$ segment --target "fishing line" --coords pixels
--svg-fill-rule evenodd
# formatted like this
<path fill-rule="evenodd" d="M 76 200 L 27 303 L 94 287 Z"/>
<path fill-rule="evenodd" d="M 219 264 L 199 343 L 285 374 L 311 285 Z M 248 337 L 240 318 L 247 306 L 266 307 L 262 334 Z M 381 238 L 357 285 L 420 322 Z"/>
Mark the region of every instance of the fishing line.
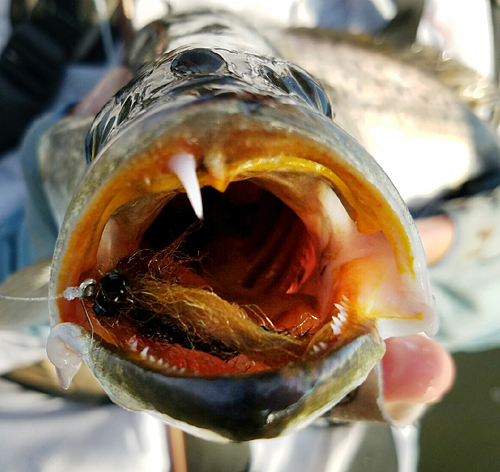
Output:
<path fill-rule="evenodd" d="M 21 297 L 2 295 L 0 293 L 0 299 L 15 301 L 49 301 L 64 298 L 69 301 L 73 300 L 77 298 L 91 298 L 95 292 L 96 282 L 94 279 L 87 279 L 78 286 L 76 287 L 69 287 L 64 290 L 62 294 L 55 295 L 51 296 L 39 297 Z"/>
<path fill-rule="evenodd" d="M 85 302 L 82 297 L 81 299 L 80 297 L 80 301 L 85 314 L 91 328 L 91 337 L 90 344 L 88 348 L 86 353 L 88 354 L 93 348 L 94 344 L 95 331 L 90 316 L 89 316 Z M 70 287 L 73 288 L 75 287 Z"/>

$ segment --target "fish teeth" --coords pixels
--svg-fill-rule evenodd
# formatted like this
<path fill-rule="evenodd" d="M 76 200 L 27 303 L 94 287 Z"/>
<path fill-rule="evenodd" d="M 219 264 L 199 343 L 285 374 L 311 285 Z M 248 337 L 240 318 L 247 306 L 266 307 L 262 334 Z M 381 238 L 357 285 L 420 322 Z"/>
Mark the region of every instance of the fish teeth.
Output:
<path fill-rule="evenodd" d="M 345 302 L 341 302 L 340 304 L 334 304 L 334 305 L 338 310 L 338 312 L 337 317 L 343 322 L 345 322 L 347 319 L 348 314 L 346 309 Z"/>
<path fill-rule="evenodd" d="M 338 335 L 342 332 L 341 331 L 340 327 L 332 323 L 330 325 L 334 334 L 337 335 Z"/>
<path fill-rule="evenodd" d="M 138 343 L 136 339 L 135 341 L 130 344 L 130 346 L 132 350 L 132 351 L 136 352 L 138 349 Z"/>
<path fill-rule="evenodd" d="M 143 349 L 140 354 L 144 359 L 147 359 L 147 355 L 149 348 L 150 347 L 147 347 Z"/>
<path fill-rule="evenodd" d="M 199 219 L 203 219 L 203 205 L 199 183 L 196 172 L 196 161 L 193 155 L 182 152 L 173 156 L 168 163 L 168 169 L 178 177 L 185 189 L 188 198 L 195 213 Z"/>
<path fill-rule="evenodd" d="M 328 345 L 326 342 L 319 342 L 319 343 L 314 345 L 312 348 L 315 353 L 318 353 L 326 349 Z"/>

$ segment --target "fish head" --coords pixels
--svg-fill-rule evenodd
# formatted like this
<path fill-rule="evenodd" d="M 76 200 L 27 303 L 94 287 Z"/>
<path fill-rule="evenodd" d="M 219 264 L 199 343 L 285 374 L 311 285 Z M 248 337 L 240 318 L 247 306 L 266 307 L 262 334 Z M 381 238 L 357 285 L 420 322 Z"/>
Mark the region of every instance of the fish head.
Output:
<path fill-rule="evenodd" d="M 47 354 L 57 367 L 62 385 L 67 386 L 83 359 L 112 400 L 130 410 L 146 411 L 201 437 L 238 441 L 274 437 L 305 426 L 324 414 L 361 384 L 384 354 L 386 337 L 433 330 L 433 306 L 422 247 L 407 208 L 384 172 L 355 140 L 333 123 L 331 105 L 322 87 L 297 66 L 256 52 L 234 38 L 232 18 L 221 27 L 219 14 L 212 25 L 204 14 L 180 38 L 197 43 L 164 52 L 138 70 L 132 82 L 107 103 L 94 121 L 87 138 L 89 168 L 68 209 L 59 234 L 51 270 L 50 290 L 52 327 Z M 199 35 L 216 28 L 201 45 Z M 77 289 L 77 297 L 67 295 L 70 288 Z M 232 48 L 220 47 L 225 40 Z"/>
<path fill-rule="evenodd" d="M 87 286 L 87 293 L 75 299 L 58 298 L 51 301 L 51 333 L 47 350 L 63 385 L 68 385 L 83 359 L 112 400 L 125 408 L 148 412 L 192 433 L 209 439 L 238 441 L 279 436 L 313 422 L 360 385 L 385 353 L 384 337 L 435 331 L 434 310 L 422 247 L 409 211 L 386 175 L 361 146 L 327 117 L 307 108 L 274 101 L 252 101 L 226 97 L 201 105 L 194 103 L 175 110 L 157 108 L 118 134 L 99 151 L 72 202 L 60 232 L 51 270 L 50 295 L 62 294 L 68 287 Z"/>

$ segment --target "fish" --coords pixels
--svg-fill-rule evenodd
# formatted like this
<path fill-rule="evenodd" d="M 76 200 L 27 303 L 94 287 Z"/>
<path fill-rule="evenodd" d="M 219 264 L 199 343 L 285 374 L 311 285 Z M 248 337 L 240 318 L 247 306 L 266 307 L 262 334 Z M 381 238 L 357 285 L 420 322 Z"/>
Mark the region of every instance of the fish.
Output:
<path fill-rule="evenodd" d="M 147 412 L 194 435 L 218 441 L 242 441 L 280 436 L 306 426 L 346 403 L 345 399 L 366 386 L 378 390 L 372 376 L 385 352 L 384 338 L 422 332 L 432 336 L 438 327 L 423 249 L 413 220 L 401 195 L 382 168 L 353 135 L 339 126 L 340 113 L 322 85 L 300 66 L 281 58 L 269 41 L 230 12 L 205 10 L 170 15 L 139 32 L 127 60 L 135 77 L 108 102 L 95 118 L 65 118 L 41 140 L 40 158 L 48 196 L 60 227 L 48 282 L 51 328 L 46 351 L 56 368 L 61 386 L 66 389 L 84 361 L 111 400 L 127 409 Z M 83 146 L 69 152 L 68 142 L 87 133 L 85 163 Z M 70 168 L 57 159 L 72 160 Z M 16 286 L 16 274 L 8 283 Z"/>

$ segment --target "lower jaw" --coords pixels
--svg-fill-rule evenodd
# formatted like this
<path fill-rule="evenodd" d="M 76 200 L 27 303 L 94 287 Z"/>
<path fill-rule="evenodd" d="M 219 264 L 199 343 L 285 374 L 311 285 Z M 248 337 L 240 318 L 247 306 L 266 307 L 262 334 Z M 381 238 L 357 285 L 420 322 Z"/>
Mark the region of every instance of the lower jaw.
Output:
<path fill-rule="evenodd" d="M 60 340 L 68 344 L 81 356 L 112 400 L 116 403 L 130 410 L 145 411 L 167 422 L 197 436 L 216 441 L 244 441 L 278 436 L 305 426 L 324 414 L 362 383 L 385 352 L 384 344 L 375 333 L 360 336 L 336 352 L 318 359 L 305 359 L 283 368 L 259 373 L 209 376 L 187 375 L 179 372 L 166 375 L 144 367 L 143 363 L 132 360 L 120 350 L 73 323 L 61 323 L 53 329 L 49 343 L 52 347 L 52 352 L 57 349 Z M 51 357 L 52 362 L 64 369 L 55 357 Z M 377 394 L 376 388 L 373 393 L 376 400 Z M 361 412 L 367 407 L 361 404 Z"/>

